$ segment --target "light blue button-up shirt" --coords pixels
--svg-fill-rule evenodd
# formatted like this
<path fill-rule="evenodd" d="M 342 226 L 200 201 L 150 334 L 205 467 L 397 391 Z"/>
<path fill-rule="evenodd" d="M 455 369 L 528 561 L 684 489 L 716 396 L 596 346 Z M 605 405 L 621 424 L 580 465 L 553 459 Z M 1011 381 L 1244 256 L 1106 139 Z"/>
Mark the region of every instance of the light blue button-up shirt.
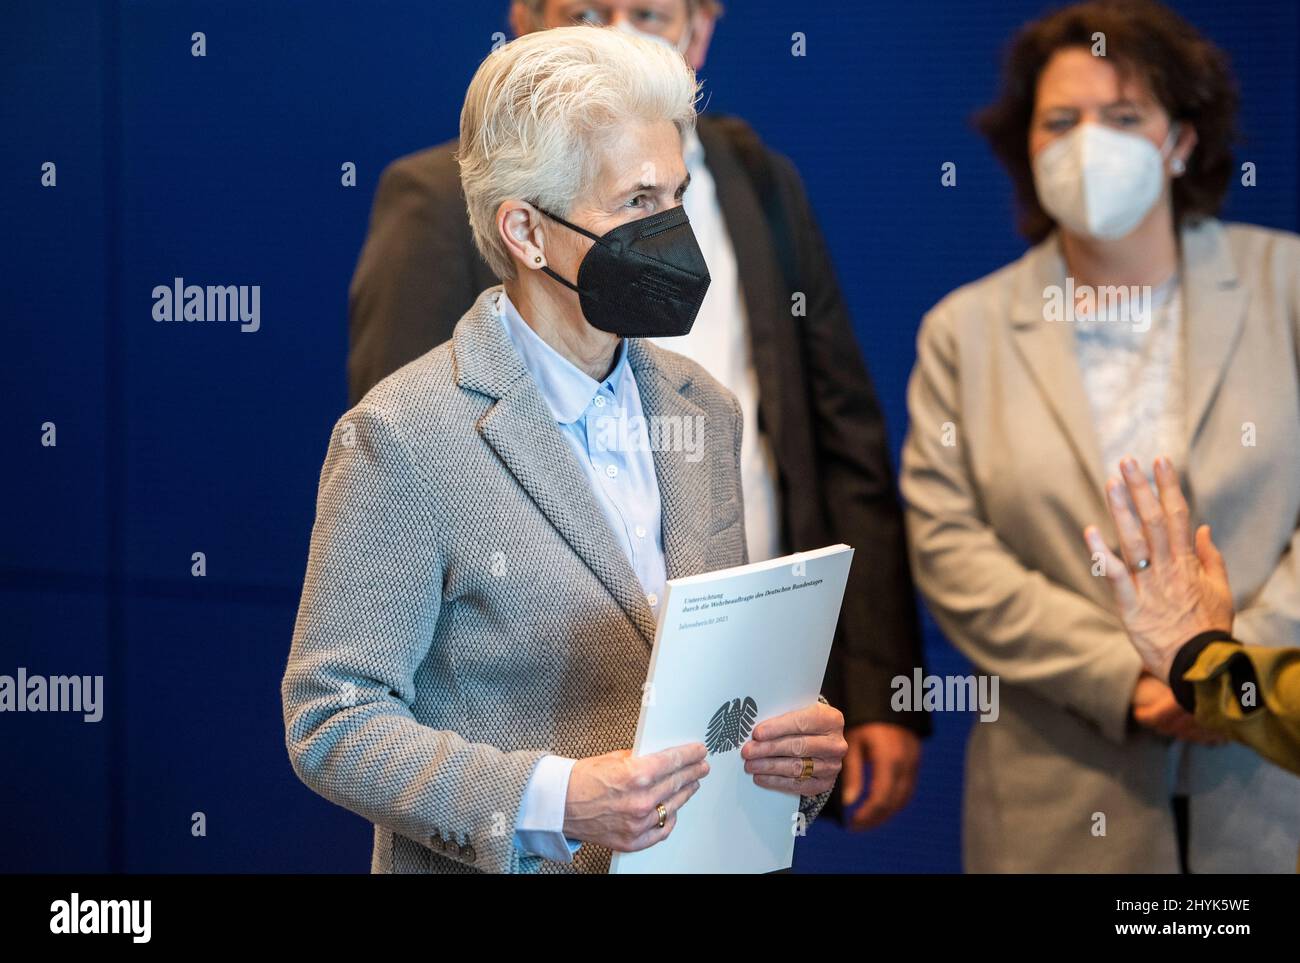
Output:
<path fill-rule="evenodd" d="M 581 467 L 614 534 L 641 583 L 652 612 L 658 616 L 666 578 L 661 526 L 661 502 L 646 422 L 635 377 L 628 362 L 626 341 L 620 342 L 612 372 L 598 383 L 541 339 L 524 320 L 503 289 L 497 301 L 498 314 L 507 333 L 552 412 L 560 430 Z M 567 863 L 581 844 L 563 835 L 563 819 L 569 777 L 575 760 L 549 754 L 538 763 L 526 787 L 516 824 L 514 842 L 520 850 Z"/>

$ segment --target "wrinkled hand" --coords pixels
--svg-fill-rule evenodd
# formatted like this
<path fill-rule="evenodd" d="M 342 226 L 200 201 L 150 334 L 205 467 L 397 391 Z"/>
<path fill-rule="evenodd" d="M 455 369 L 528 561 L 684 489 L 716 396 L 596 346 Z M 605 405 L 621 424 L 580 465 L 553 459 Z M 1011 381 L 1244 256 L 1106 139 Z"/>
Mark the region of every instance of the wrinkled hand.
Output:
<path fill-rule="evenodd" d="M 848 745 L 844 737 L 844 718 L 840 710 L 819 701 L 809 706 L 765 720 L 756 726 L 741 751 L 746 771 L 752 774 L 757 785 L 806 796 L 815 796 L 831 788 L 839 774 Z M 809 778 L 800 781 L 805 756 L 813 759 L 813 769 Z"/>
<path fill-rule="evenodd" d="M 633 852 L 653 846 L 668 836 L 675 826 L 677 812 L 698 789 L 700 780 L 709 772 L 704 743 L 690 743 L 636 758 L 626 749 L 578 760 L 572 768 L 567 790 L 563 831 L 566 836 L 621 852 Z M 660 829 L 657 807 L 661 803 L 667 810 L 665 825 Z"/>
<path fill-rule="evenodd" d="M 1092 552 L 1100 554 L 1123 623 L 1146 668 L 1162 682 L 1167 682 L 1175 653 L 1184 643 L 1207 630 L 1231 631 L 1234 617 L 1233 600 L 1223 559 L 1211 540 L 1209 527 L 1202 524 L 1195 534 L 1195 547 L 1189 528 L 1189 511 L 1170 461 L 1162 457 L 1155 461 L 1159 501 L 1133 458 L 1125 458 L 1121 464 L 1125 485 L 1113 477 L 1106 485 L 1109 510 L 1119 533 L 1123 560 L 1115 557 L 1095 526 L 1088 526 L 1083 534 Z M 1138 562 L 1147 559 L 1150 565 L 1139 571 Z M 1138 515 L 1136 519 L 1128 504 L 1130 497 Z"/>
<path fill-rule="evenodd" d="M 866 780 L 866 770 L 870 768 L 870 791 L 865 801 L 851 816 L 850 829 L 861 830 L 876 828 L 900 811 L 910 800 L 915 788 L 921 753 L 921 741 L 912 731 L 891 723 L 868 723 L 852 727 L 845 732 L 849 750 L 844 759 L 841 801 L 846 812 L 861 798 Z"/>

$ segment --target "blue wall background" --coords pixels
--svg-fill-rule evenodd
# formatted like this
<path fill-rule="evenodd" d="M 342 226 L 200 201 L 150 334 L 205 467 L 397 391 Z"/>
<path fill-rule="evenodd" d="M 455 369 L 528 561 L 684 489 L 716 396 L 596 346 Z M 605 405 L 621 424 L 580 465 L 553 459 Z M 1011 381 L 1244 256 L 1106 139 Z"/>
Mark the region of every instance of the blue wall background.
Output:
<path fill-rule="evenodd" d="M 317 479 L 330 427 L 345 406 L 346 294 L 379 172 L 391 158 L 453 136 L 464 87 L 505 21 L 505 3 L 395 2 L 23 2 L 9 4 L 0 43 L 0 300 L 6 344 L 1 415 L 5 517 L 0 538 L 0 673 L 105 674 L 106 711 L 100 724 L 61 714 L 0 715 L 0 821 L 8 828 L 0 871 L 366 871 L 371 826 L 314 795 L 294 778 L 285 752 L 278 691 L 303 575 Z M 920 315 L 946 292 L 1003 264 L 1024 249 L 1012 228 L 1009 185 L 967 120 L 993 94 L 1000 51 L 1014 27 L 1046 6 L 1029 0 L 803 4 L 731 0 L 704 73 L 710 109 L 740 114 L 798 163 L 822 220 L 898 448 L 905 430 L 904 390 Z M 1294 0 L 1183 0 L 1174 4 L 1233 55 L 1243 91 L 1241 159 L 1257 162 L 1259 186 L 1233 189 L 1227 216 L 1294 230 L 1299 220 L 1300 13 Z M 880 832 L 849 836 L 821 821 L 798 850 L 798 870 L 959 871 L 961 757 L 969 716 L 938 716 L 914 804 Z M 192 283 L 262 285 L 262 329 L 154 323 L 151 290 L 179 275 Z M 939 673 L 966 669 L 930 625 L 928 658 Z M 958 188 L 939 187 L 939 164 L 958 163 Z M 808 35 L 808 57 L 789 57 L 791 32 Z M 43 162 L 58 164 L 58 187 L 39 186 Z M 356 162 L 358 186 L 340 186 L 340 164 Z M 57 448 L 39 445 L 43 422 L 57 423 Z M 207 57 L 190 56 L 192 32 L 207 33 Z M 194 551 L 207 554 L 207 578 L 189 575 Z M 191 837 L 190 816 L 206 812 L 208 836 Z"/>

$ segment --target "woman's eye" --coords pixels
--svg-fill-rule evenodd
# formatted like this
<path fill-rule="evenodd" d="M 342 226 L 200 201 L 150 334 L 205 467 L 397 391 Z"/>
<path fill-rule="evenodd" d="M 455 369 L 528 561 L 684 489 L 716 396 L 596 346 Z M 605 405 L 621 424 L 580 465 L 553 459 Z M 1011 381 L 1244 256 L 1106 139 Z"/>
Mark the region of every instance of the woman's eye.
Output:
<path fill-rule="evenodd" d="M 1054 132 L 1060 132 L 1069 129 L 1075 122 L 1069 118 L 1053 118 L 1048 120 L 1044 123 L 1044 127 L 1048 130 Z"/>

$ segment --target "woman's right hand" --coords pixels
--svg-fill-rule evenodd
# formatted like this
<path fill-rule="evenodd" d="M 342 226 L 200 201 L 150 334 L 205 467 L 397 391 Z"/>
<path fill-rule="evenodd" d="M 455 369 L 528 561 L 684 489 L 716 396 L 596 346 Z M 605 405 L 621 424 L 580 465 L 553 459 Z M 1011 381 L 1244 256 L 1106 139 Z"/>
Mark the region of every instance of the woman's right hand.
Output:
<path fill-rule="evenodd" d="M 702 743 L 689 743 L 635 758 L 627 748 L 580 759 L 572 767 L 566 795 L 563 831 L 567 837 L 607 847 L 615 852 L 634 852 L 653 846 L 667 837 L 675 828 L 677 812 L 695 793 L 709 769 L 706 746 Z M 659 805 L 664 806 L 664 824 L 660 824 Z"/>

